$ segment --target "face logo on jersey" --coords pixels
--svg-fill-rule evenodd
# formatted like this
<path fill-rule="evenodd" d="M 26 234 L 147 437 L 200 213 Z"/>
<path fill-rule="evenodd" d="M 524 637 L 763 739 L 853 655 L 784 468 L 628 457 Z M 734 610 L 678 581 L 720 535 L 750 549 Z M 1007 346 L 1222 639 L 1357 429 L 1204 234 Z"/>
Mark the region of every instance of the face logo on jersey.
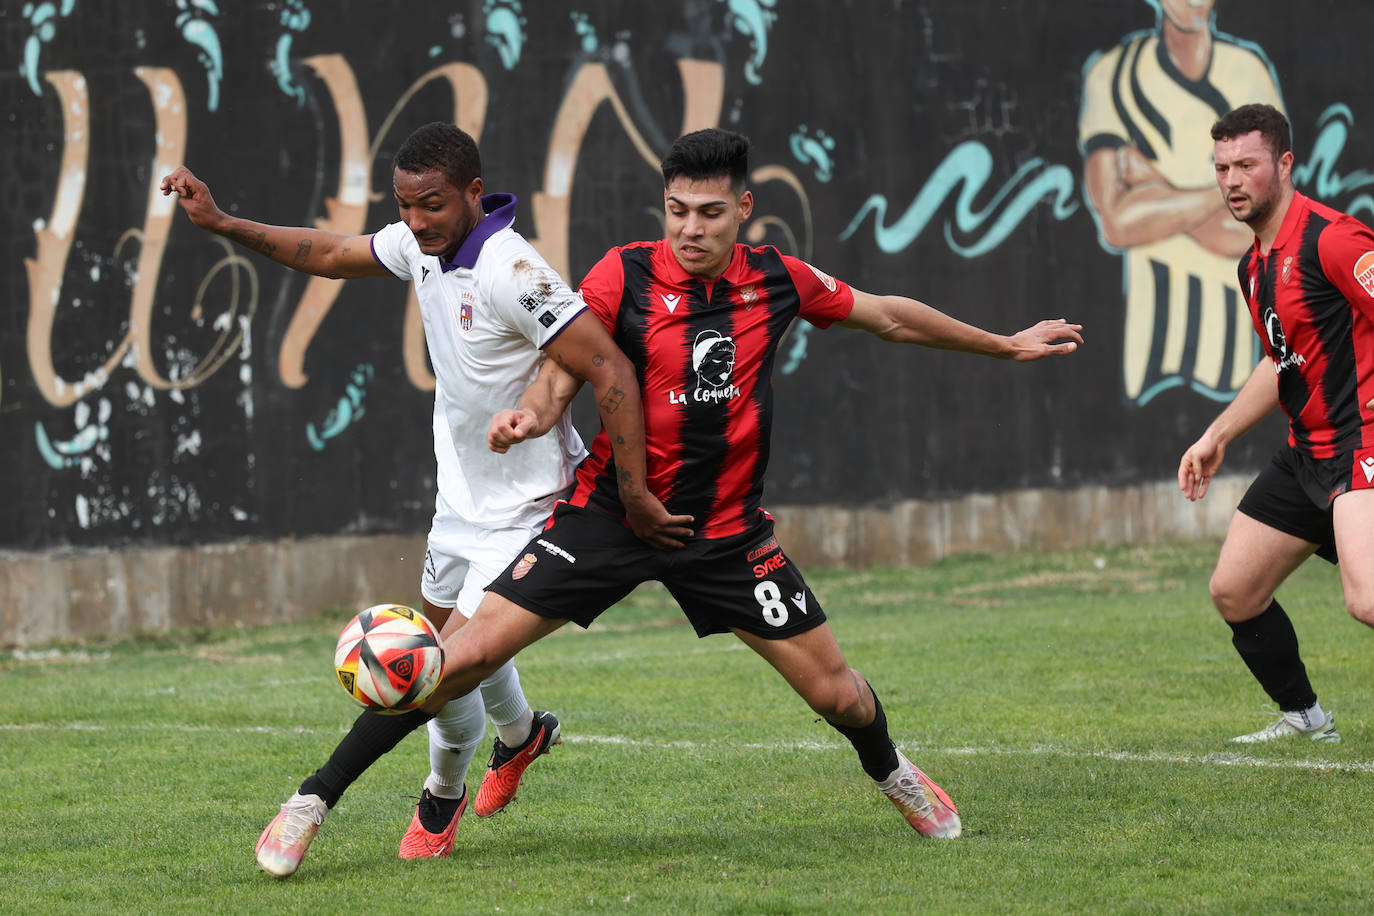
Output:
<path fill-rule="evenodd" d="M 698 378 L 698 386 L 692 397 L 694 401 L 716 403 L 738 397 L 741 389 L 730 383 L 736 357 L 736 346 L 732 338 L 721 335 L 719 331 L 709 329 L 699 333 L 692 347 L 692 367 Z M 669 394 L 669 402 L 675 404 L 686 404 L 687 393 L 673 390 Z"/>
<path fill-rule="evenodd" d="M 694 343 L 692 357 L 692 364 L 701 385 L 705 387 L 719 389 L 727 386 L 735 363 L 736 347 L 732 338 L 722 336 L 719 332 L 712 329 L 701 332 Z"/>
<path fill-rule="evenodd" d="M 828 275 L 811 265 L 807 264 L 809 268 L 826 288 L 832 293 L 836 291 L 836 282 L 834 278 Z"/>
<path fill-rule="evenodd" d="M 1363 253 L 1357 260 L 1353 272 L 1355 278 L 1370 297 L 1374 299 L 1374 250 Z"/>
<path fill-rule="evenodd" d="M 1285 285 L 1288 283 L 1292 272 L 1292 267 L 1294 259 L 1291 255 L 1284 259 L 1282 264 L 1281 279 L 1281 283 Z"/>
<path fill-rule="evenodd" d="M 474 295 L 469 291 L 463 291 L 460 307 L 460 323 L 463 331 L 467 331 L 471 330 L 473 323 L 473 305 L 475 301 Z"/>
<path fill-rule="evenodd" d="M 1273 308 L 1265 308 L 1263 319 L 1264 326 L 1275 364 L 1275 371 L 1279 372 L 1286 368 L 1303 365 L 1306 361 L 1305 357 L 1300 354 L 1293 353 L 1289 348 L 1283 328 L 1279 318 Z"/>

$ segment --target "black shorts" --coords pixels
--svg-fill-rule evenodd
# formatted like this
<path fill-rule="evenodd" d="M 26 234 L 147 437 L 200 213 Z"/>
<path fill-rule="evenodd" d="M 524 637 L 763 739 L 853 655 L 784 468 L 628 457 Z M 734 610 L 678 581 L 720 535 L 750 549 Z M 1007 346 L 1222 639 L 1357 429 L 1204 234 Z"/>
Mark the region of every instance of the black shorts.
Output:
<path fill-rule="evenodd" d="M 1328 459 L 1313 459 L 1292 446 L 1286 445 L 1277 452 L 1251 485 L 1239 503 L 1238 511 L 1270 527 L 1317 545 L 1316 554 L 1332 563 L 1338 563 L 1335 541 L 1331 504 L 1337 496 L 1349 489 L 1352 467 L 1352 455 Z"/>
<path fill-rule="evenodd" d="M 584 628 L 644 581 L 661 581 L 682 609 L 699 637 L 739 629 L 766 639 L 785 639 L 825 623 L 824 612 L 804 581 L 801 571 L 787 558 L 774 536 L 772 519 L 761 513 L 757 525 L 741 535 L 718 539 L 692 538 L 680 549 L 661 551 L 643 543 L 618 519 L 596 509 L 559 504 L 548 527 L 529 542 L 510 565 L 487 588 L 541 617 L 570 620 Z"/>

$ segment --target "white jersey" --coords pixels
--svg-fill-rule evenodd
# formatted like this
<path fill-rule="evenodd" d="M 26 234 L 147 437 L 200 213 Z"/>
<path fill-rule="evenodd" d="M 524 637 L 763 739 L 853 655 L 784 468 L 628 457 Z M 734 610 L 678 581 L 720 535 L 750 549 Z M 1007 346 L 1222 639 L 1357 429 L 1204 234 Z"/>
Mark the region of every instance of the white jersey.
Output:
<path fill-rule="evenodd" d="M 379 262 L 397 277 L 414 282 L 436 383 L 434 415 L 434 433 L 439 495 L 461 518 L 483 529 L 539 524 L 573 481 L 573 471 L 587 452 L 567 413 L 547 435 L 518 445 L 505 454 L 491 452 L 485 439 L 493 413 L 514 406 L 537 374 L 544 347 L 587 307 L 580 298 L 512 226 L 517 201 L 509 193 L 484 196 L 485 218 L 476 225 L 450 262 L 422 252 L 409 229 L 402 221 L 386 226 L 372 237 L 372 251 Z"/>

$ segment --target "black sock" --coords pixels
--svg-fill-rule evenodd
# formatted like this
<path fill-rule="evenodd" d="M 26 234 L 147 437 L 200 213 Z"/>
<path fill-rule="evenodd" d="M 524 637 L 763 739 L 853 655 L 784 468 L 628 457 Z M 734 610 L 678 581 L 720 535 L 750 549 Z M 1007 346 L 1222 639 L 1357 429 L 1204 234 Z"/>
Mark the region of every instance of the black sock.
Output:
<path fill-rule="evenodd" d="M 857 753 L 864 771 L 875 780 L 880 781 L 889 777 L 898 765 L 897 751 L 888 733 L 887 722 L 883 708 L 871 686 L 865 682 L 873 696 L 875 707 L 875 718 L 869 725 L 857 727 L 846 726 L 827 721 L 852 743 Z"/>
<path fill-rule="evenodd" d="M 331 809 L 345 791 L 369 766 L 394 747 L 409 733 L 432 718 L 434 714 L 416 710 L 399 715 L 387 715 L 368 710 L 360 715 L 349 732 L 340 742 L 325 765 L 304 781 L 298 791 L 302 794 L 314 794 L 320 796 Z"/>
<path fill-rule="evenodd" d="M 1316 697 L 1299 654 L 1298 641 L 1290 619 L 1275 599 L 1261 614 L 1249 620 L 1238 622 L 1228 622 L 1233 631 L 1233 645 L 1267 694 L 1275 701 L 1281 711 L 1295 711 L 1306 710 L 1316 703 Z"/>
<path fill-rule="evenodd" d="M 466 798 L 466 788 L 459 798 L 451 799 L 432 795 L 427 791 L 423 792 L 420 802 L 417 807 L 418 815 L 421 825 L 431 833 L 442 833 L 452 821 L 455 814 Z"/>

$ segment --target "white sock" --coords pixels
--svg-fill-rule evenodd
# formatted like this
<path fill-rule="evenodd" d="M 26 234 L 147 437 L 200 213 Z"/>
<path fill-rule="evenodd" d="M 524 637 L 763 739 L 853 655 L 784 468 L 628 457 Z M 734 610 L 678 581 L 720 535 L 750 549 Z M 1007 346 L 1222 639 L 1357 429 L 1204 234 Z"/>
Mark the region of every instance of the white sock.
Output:
<path fill-rule="evenodd" d="M 424 785 L 433 796 L 451 799 L 460 798 L 464 790 L 465 776 L 485 731 L 486 716 L 480 696 L 475 691 L 447 703 L 436 717 L 428 723 L 431 772 Z"/>
<path fill-rule="evenodd" d="M 1309 709 L 1294 711 L 1283 711 L 1283 718 L 1295 727 L 1303 731 L 1311 731 L 1322 728 L 1327 722 L 1328 716 L 1319 703 L 1314 703 Z"/>
<path fill-rule="evenodd" d="M 479 685 L 482 701 L 497 730 L 501 741 L 509 747 L 517 747 L 527 741 L 533 724 L 533 712 L 522 690 L 518 673 L 512 659 L 508 661 Z"/>

